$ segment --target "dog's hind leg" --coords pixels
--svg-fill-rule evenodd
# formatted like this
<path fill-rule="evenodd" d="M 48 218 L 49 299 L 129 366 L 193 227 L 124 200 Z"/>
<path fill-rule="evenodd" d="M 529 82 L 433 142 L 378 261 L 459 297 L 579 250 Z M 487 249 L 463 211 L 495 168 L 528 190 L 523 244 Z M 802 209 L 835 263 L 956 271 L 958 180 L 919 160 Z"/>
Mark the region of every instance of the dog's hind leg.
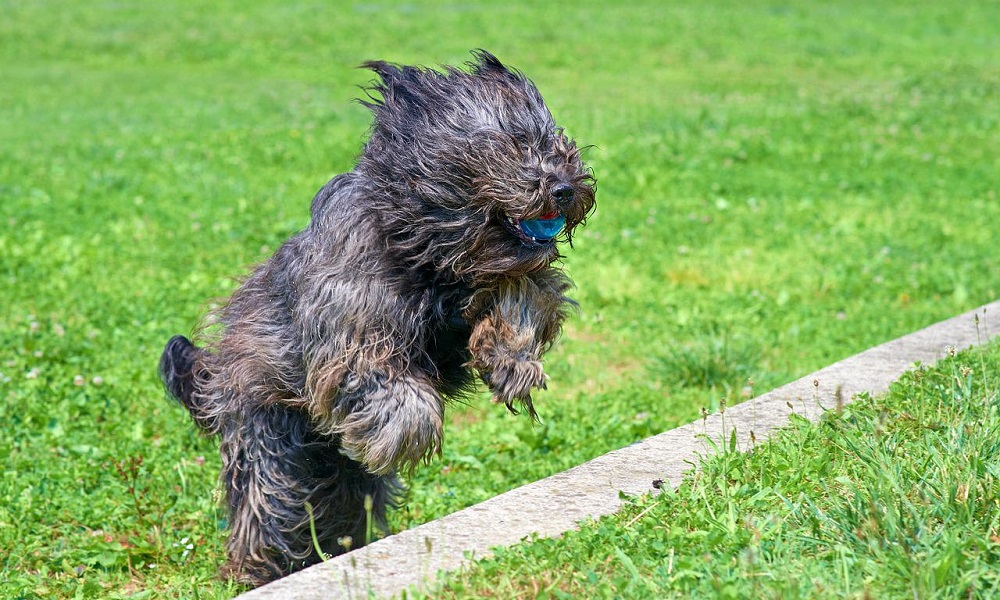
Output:
<path fill-rule="evenodd" d="M 393 505 L 401 489 L 394 476 L 374 476 L 342 454 L 337 441 L 310 431 L 307 414 L 287 407 L 272 405 L 248 410 L 222 431 L 223 482 L 230 511 L 230 534 L 227 545 L 228 559 L 222 575 L 258 586 L 321 560 L 316 545 L 323 554 L 336 555 L 349 548 L 363 546 L 372 530 L 384 528 L 386 508 Z M 366 507 L 366 496 L 372 500 Z"/>

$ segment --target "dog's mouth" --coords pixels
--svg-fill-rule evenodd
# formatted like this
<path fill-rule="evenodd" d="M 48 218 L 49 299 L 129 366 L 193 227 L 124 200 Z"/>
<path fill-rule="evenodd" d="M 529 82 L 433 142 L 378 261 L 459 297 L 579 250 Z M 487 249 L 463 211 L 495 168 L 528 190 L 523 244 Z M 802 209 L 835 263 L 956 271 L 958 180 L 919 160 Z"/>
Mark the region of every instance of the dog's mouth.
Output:
<path fill-rule="evenodd" d="M 517 219 L 508 215 L 504 215 L 504 222 L 510 232 L 524 244 L 531 246 L 551 245 L 565 225 L 566 220 L 564 215 L 558 212 L 550 212 L 535 219 L 525 220 Z"/>

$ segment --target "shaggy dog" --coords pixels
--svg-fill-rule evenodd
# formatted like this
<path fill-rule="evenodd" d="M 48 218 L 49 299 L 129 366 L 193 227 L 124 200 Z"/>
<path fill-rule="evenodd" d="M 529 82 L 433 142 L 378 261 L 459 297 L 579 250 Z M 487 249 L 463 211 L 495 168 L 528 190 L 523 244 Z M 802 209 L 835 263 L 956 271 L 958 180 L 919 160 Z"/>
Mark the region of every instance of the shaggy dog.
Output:
<path fill-rule="evenodd" d="M 490 389 L 494 402 L 535 415 L 530 393 L 546 384 L 540 359 L 557 338 L 571 302 L 565 295 L 572 282 L 553 263 L 560 258 L 558 242 L 568 242 L 595 205 L 595 182 L 573 141 L 557 126 L 533 83 L 483 50 L 463 70 L 450 67 L 436 70 L 371 61 L 363 66 L 378 74 L 362 103 L 375 113 L 370 137 L 353 171 L 335 177 L 313 198 L 309 226 L 283 244 L 270 259 L 258 266 L 210 320 L 202 349 L 179 335 L 168 342 L 159 366 L 163 382 L 205 432 L 219 436 L 231 530 L 223 574 L 257 586 L 321 559 L 309 531 L 313 523 L 322 553 L 338 554 L 348 536 L 359 546 L 370 536 L 369 522 L 384 528 L 385 509 L 394 505 L 402 491 L 395 474 L 440 452 L 445 401 L 472 391 L 477 373 Z"/>

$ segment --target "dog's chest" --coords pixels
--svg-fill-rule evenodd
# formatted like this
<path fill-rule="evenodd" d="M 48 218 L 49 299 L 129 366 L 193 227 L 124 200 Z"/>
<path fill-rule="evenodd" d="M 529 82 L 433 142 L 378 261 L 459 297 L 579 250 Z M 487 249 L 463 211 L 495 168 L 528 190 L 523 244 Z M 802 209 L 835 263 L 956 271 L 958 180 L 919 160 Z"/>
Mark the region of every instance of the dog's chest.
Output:
<path fill-rule="evenodd" d="M 432 364 L 430 370 L 436 374 L 434 378 L 440 391 L 446 395 L 458 394 L 471 385 L 473 377 L 467 365 L 471 357 L 468 347 L 472 326 L 462 317 L 461 310 L 466 296 L 459 291 L 446 290 L 444 302 L 439 303 L 427 323 L 426 340 L 426 355 Z"/>

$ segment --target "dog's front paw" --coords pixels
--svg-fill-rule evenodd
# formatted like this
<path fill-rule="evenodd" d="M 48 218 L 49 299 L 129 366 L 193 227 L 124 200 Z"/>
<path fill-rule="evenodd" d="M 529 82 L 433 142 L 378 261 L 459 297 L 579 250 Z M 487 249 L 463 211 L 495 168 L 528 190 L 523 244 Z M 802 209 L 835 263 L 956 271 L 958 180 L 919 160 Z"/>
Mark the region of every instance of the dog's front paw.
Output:
<path fill-rule="evenodd" d="M 524 360 L 520 361 L 503 361 L 492 370 L 482 373 L 482 377 L 489 387 L 492 393 L 492 399 L 494 403 L 506 405 L 509 410 L 516 414 L 514 403 L 518 401 L 533 419 L 537 419 L 537 415 L 534 409 L 531 394 L 533 389 L 546 389 L 546 378 L 541 362 L 536 360 Z"/>
<path fill-rule="evenodd" d="M 388 475 L 401 468 L 408 469 L 440 452 L 443 427 L 443 403 L 437 393 L 429 386 L 413 380 L 401 380 L 384 383 L 379 390 L 366 398 L 366 402 L 345 416 L 336 429 L 343 453 L 352 459 L 362 463 L 369 472 L 378 475 Z"/>

